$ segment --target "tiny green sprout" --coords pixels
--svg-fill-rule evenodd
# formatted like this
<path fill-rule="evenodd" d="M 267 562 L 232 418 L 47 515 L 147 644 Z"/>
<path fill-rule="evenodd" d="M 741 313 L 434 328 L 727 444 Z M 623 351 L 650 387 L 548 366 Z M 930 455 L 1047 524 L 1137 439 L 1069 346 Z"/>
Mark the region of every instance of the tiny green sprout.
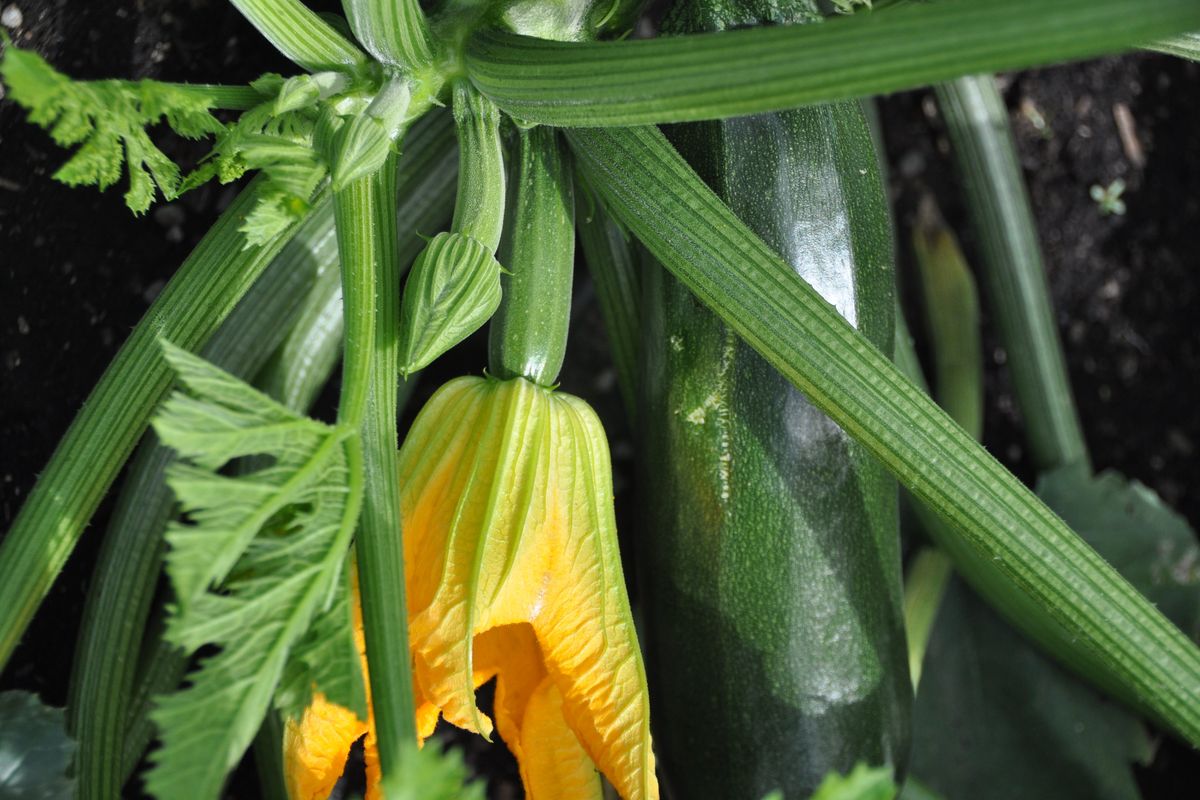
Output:
<path fill-rule="evenodd" d="M 1126 188 L 1125 182 L 1119 178 L 1112 181 L 1106 188 L 1097 184 L 1090 187 L 1089 193 L 1091 197 L 1097 204 L 1102 214 L 1109 215 L 1123 216 L 1127 208 L 1122 196 Z"/>

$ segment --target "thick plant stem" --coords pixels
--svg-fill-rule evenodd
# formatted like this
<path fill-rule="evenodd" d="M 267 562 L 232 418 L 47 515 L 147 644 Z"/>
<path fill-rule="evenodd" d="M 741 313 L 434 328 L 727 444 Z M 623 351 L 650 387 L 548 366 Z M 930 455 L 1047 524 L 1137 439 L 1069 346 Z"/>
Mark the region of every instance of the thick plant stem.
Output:
<path fill-rule="evenodd" d="M 368 661 L 372 704 L 382 770 L 385 777 L 399 767 L 403 748 L 416 737 L 408 641 L 396 458 L 397 447 L 396 410 L 398 298 L 399 290 L 396 243 L 394 157 L 389 157 L 380 173 L 353 181 L 335 196 L 335 213 L 342 272 L 345 343 L 342 395 L 338 417 L 341 424 L 358 429 L 361 437 L 347 441 L 348 447 L 361 448 L 364 485 L 364 504 L 357 535 L 357 563 Z"/>
<path fill-rule="evenodd" d="M 982 273 L 1003 342 L 1008 352 L 1014 386 L 1027 428 L 1027 441 L 1036 466 L 1042 471 L 1068 466 L 1088 467 L 1089 458 L 1071 392 L 1050 301 L 1036 229 L 1012 139 L 1006 108 L 992 76 L 970 76 L 940 85 L 936 89 L 962 177 L 972 224 L 980 243 Z"/>
<path fill-rule="evenodd" d="M 284 55 L 303 68 L 313 72 L 359 66 L 367 63 L 367 57 L 360 49 L 299 0 L 230 0 L 252 25 Z"/>
<path fill-rule="evenodd" d="M 578 222 L 578 235 L 588 269 L 595 287 L 600 309 L 607 331 L 621 395 L 631 425 L 635 423 L 637 388 L 637 352 L 641 334 L 641 318 L 639 308 L 641 289 L 632 244 L 628 235 L 606 212 L 598 199 L 587 190 L 577 191 L 576 217 Z"/>
<path fill-rule="evenodd" d="M 489 363 L 491 374 L 504 379 L 523 377 L 544 386 L 553 385 L 564 361 L 569 324 L 574 260 L 574 213 L 573 182 L 568 157 L 555 129 L 540 127 L 520 132 L 520 144 L 508 206 L 510 221 L 498 258 L 512 273 L 502 277 L 503 298 L 489 329 Z"/>
<path fill-rule="evenodd" d="M 359 41 L 378 61 L 415 69 L 428 65 L 433 58 L 429 26 L 418 0 L 345 0 L 344 5 L 352 30 Z"/>
<path fill-rule="evenodd" d="M 200 349 L 296 230 L 294 226 L 265 246 L 247 248 L 239 226 L 257 201 L 262 184 L 257 180 L 234 202 L 202 240 L 142 319 L 87 399 L 0 546 L 0 669 L 6 662 L 99 503 L 146 428 L 151 413 L 170 388 L 174 376 L 159 352 L 160 337 L 192 352 Z"/>

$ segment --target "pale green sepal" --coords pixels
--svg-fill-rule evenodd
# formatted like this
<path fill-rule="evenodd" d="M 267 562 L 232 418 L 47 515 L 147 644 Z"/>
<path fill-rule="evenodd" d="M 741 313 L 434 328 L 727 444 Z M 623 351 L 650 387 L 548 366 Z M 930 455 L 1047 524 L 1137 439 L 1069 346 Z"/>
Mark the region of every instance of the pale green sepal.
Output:
<path fill-rule="evenodd" d="M 338 133 L 331 171 L 334 191 L 340 191 L 353 181 L 374 173 L 381 167 L 392 149 L 393 143 L 400 135 L 407 120 L 411 99 L 411 89 L 407 78 L 396 77 L 387 82 L 363 113 L 349 120 Z"/>
<path fill-rule="evenodd" d="M 442 232 L 436 236 L 417 259 L 407 280 L 402 301 L 400 323 L 400 371 L 404 376 L 424 367 L 486 323 L 498 307 L 501 299 L 500 276 L 503 269 L 486 245 L 468 234 Z"/>

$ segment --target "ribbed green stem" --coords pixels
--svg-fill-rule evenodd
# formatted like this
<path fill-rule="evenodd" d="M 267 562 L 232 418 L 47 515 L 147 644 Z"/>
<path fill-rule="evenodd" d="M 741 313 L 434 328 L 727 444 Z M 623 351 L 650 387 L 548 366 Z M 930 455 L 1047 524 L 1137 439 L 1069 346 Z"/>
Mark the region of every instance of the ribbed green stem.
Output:
<path fill-rule="evenodd" d="M 109 526 L 90 585 L 74 659 L 68 721 L 78 745 L 75 766 L 80 798 L 108 798 L 117 796 L 122 781 L 119 772 L 128 704 L 144 627 L 155 591 L 162 549 L 161 534 L 174 509 L 174 498 L 163 477 L 173 454 L 148 434 L 139 450 Z M 332 244 L 333 216 L 328 197 L 323 195 L 310 216 L 203 349 L 204 357 L 233 374 L 248 379 L 255 374 L 283 338 L 288 325 L 307 296 L 320 268 L 337 258 Z"/>
<path fill-rule="evenodd" d="M 399 768 L 404 747 L 416 740 L 415 717 L 408 639 L 404 563 L 397 477 L 397 362 L 398 308 L 400 288 L 396 244 L 395 156 L 386 161 L 383 170 L 369 179 L 369 195 L 355 195 L 353 206 L 339 210 L 338 225 L 342 257 L 344 314 L 346 321 L 346 363 L 340 419 L 359 426 L 364 458 L 365 496 L 356 539 L 358 573 L 374 717 L 381 767 L 385 778 Z M 355 419 L 352 403 L 357 396 L 348 382 L 358 380 L 364 369 L 368 378 L 365 407 Z M 354 228 L 355 243 L 341 231 L 347 213 L 354 213 L 369 229 Z"/>
<path fill-rule="evenodd" d="M 1088 467 L 1088 454 L 1072 396 L 1050 300 L 1035 226 L 1010 129 L 1007 110 L 992 76 L 974 76 L 939 85 L 936 90 L 963 180 L 969 214 L 980 245 L 982 273 L 1002 340 L 1009 355 L 1009 367 L 1027 430 L 1027 441 L 1036 466 L 1043 471 L 1071 465 Z"/>
<path fill-rule="evenodd" d="M 619 126 L 725 118 L 913 88 L 971 73 L 1001 71 L 1098 55 L 1200 27 L 1200 3 L 1188 0 L 941 0 L 900 7 L 885 13 L 859 13 L 820 24 L 753 28 L 706 34 L 588 43 L 555 42 L 489 31 L 478 32 L 468 44 L 466 66 L 473 83 L 508 114 L 527 122 L 563 126 Z"/>
<path fill-rule="evenodd" d="M 555 382 L 564 360 L 568 333 L 574 260 L 574 212 L 573 181 L 567 154 L 554 129 L 539 127 L 521 131 L 518 156 L 508 205 L 510 221 L 499 255 L 500 262 L 512 273 L 502 277 L 503 300 L 490 325 L 489 361 L 491 374 L 503 378 L 523 377 L 547 387 Z"/>
<path fill-rule="evenodd" d="M 453 105 L 460 151 L 460 167 L 452 231 L 467 234 L 478 240 L 495 254 L 503 230 L 506 195 L 506 177 L 502 144 L 499 130 L 500 114 L 494 104 L 472 87 L 468 81 L 460 80 L 455 84 Z"/>
<path fill-rule="evenodd" d="M 829 416 L 885 464 L 916 497 L 936 508 L 952 525 L 952 533 L 939 543 L 982 595 L 1038 642 L 1104 689 L 1144 709 L 1194 743 L 1200 742 L 1200 650 L 1031 492 L 981 448 L 753 234 L 710 192 L 655 128 L 592 128 L 567 131 L 590 185 L 602 193 L 607 207 L 691 290 Z"/>
<path fill-rule="evenodd" d="M 233 5 L 284 55 L 303 68 L 313 72 L 362 66 L 367 62 L 367 56 L 355 45 L 299 0 L 229 0 Z"/>
<path fill-rule="evenodd" d="M 641 335 L 640 308 L 641 290 L 631 242 L 625 231 L 609 217 L 600 202 L 587 191 L 577 191 L 576 215 L 579 239 L 587 266 L 595 287 L 600 309 L 607 331 L 621 395 L 631 426 L 636 418 L 637 374 L 637 350 Z"/>
<path fill-rule="evenodd" d="M 121 784 L 127 783 L 156 734 L 156 729 L 150 718 L 150 714 L 158 698 L 177 689 L 185 674 L 190 660 L 176 647 L 167 643 L 163 637 L 165 625 L 165 610 L 160 607 L 152 618 L 147 630 L 137 673 L 139 677 L 130 696 L 124 740 L 125 744 L 121 760 Z"/>
<path fill-rule="evenodd" d="M 144 431 L 152 411 L 168 391 L 174 376 L 161 356 L 158 339 L 163 338 L 187 350 L 199 350 L 296 230 L 293 226 L 266 246 L 245 248 L 245 238 L 238 229 L 258 199 L 262 184 L 256 180 L 225 212 L 177 272 L 118 353 L 60 443 L 0 547 L 0 668 L 5 664 L 97 506 Z"/>
<path fill-rule="evenodd" d="M 343 4 L 353 31 L 359 42 L 379 61 L 415 69 L 428 65 L 433 58 L 429 26 L 418 0 L 344 0 Z"/>

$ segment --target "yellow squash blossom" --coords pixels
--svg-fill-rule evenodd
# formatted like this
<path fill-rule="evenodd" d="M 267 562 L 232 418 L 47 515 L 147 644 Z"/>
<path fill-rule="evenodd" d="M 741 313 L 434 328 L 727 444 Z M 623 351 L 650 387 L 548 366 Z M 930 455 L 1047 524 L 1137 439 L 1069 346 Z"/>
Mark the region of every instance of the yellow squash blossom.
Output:
<path fill-rule="evenodd" d="M 460 378 L 442 387 L 422 410 L 400 452 L 400 479 L 410 625 L 419 736 L 429 737 L 440 714 L 455 725 L 490 737 L 493 722 L 475 707 L 474 692 L 481 683 L 496 677 L 495 724 L 517 759 L 530 800 L 590 800 L 601 797 L 599 769 L 626 800 L 652 800 L 658 797 L 651 746 L 646 681 L 621 572 L 613 513 L 610 460 L 602 425 L 582 400 L 520 379 Z M 368 800 L 378 796 L 378 771 L 369 724 L 318 696 L 299 723 L 290 722 L 285 737 L 285 763 L 292 800 L 324 800 L 341 771 L 350 742 L 367 732 Z"/>

